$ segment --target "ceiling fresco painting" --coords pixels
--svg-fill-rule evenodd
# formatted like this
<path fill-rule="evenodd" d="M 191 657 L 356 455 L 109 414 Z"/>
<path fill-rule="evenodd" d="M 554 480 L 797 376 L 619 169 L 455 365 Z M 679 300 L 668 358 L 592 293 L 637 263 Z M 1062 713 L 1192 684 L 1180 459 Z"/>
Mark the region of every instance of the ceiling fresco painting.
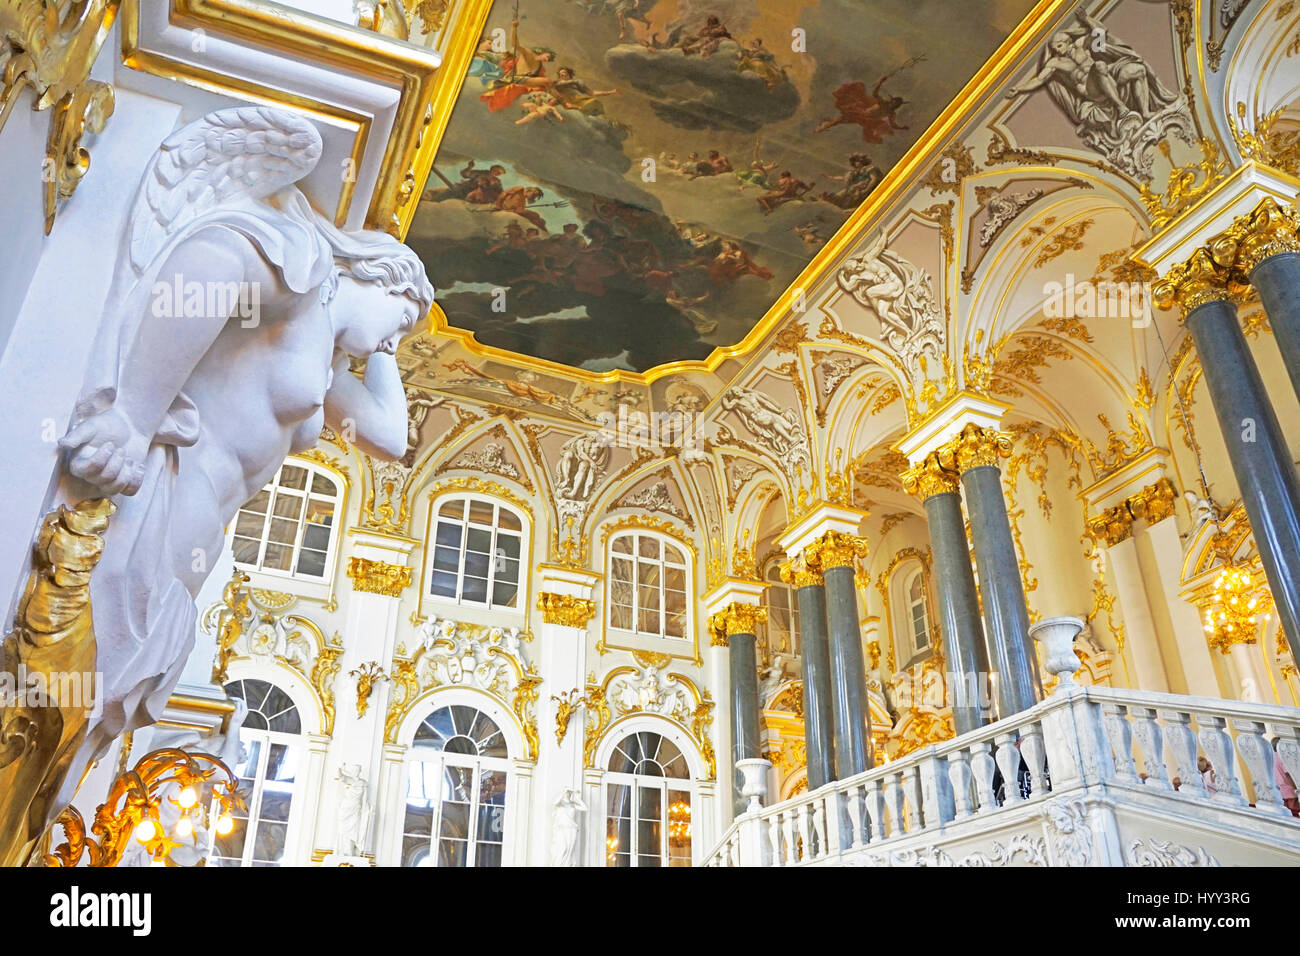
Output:
<path fill-rule="evenodd" d="M 406 241 L 423 257 L 450 326 L 471 332 L 482 345 L 594 372 L 641 371 L 676 361 L 706 358 L 716 347 L 737 344 L 1030 10 L 1030 0 L 556 0 L 518 0 L 493 6 Z"/>

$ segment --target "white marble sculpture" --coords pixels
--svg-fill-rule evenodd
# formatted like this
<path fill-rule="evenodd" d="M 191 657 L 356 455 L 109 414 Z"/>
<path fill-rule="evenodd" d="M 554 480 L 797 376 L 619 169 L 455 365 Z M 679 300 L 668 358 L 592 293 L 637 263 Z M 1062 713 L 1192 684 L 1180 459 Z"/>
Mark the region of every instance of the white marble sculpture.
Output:
<path fill-rule="evenodd" d="M 554 472 L 555 492 L 561 517 L 581 518 L 585 513 L 596 485 L 604 475 L 611 459 L 610 438 L 603 430 L 574 436 L 563 444 Z"/>
<path fill-rule="evenodd" d="M 790 472 L 797 465 L 807 465 L 809 461 L 808 442 L 806 434 L 794 410 L 780 405 L 770 397 L 756 390 L 740 386 L 733 386 L 723 393 L 721 403 L 724 411 L 735 411 L 749 431 L 766 447 L 779 458 Z"/>
<path fill-rule="evenodd" d="M 409 248 L 381 232 L 344 233 L 313 209 L 294 184 L 311 172 L 322 153 L 321 137 L 312 123 L 296 115 L 260 106 L 216 111 L 180 129 L 162 144 L 146 168 L 127 223 L 113 287 L 103 313 L 84 387 L 62 446 L 67 452 L 70 500 L 97 495 L 115 495 L 119 506 L 90 586 L 106 703 L 68 780 L 74 788 L 82 766 L 122 731 L 154 722 L 171 693 L 195 639 L 195 596 L 222 549 L 225 526 L 274 473 L 286 454 L 313 447 L 324 424 L 353 436 L 361 451 L 393 459 L 407 450 L 406 400 L 395 357 L 398 340 L 428 312 L 434 296 L 420 261 Z M 367 360 L 363 379 L 349 372 L 349 357 Z"/>
<path fill-rule="evenodd" d="M 1109 32 L 1084 10 L 1077 10 L 1074 22 L 1050 36 L 1040 57 L 1038 73 L 1006 94 L 1012 98 L 1042 89 L 1075 127 L 1076 135 L 1090 148 L 1101 154 L 1124 173 L 1146 182 L 1152 175 L 1152 148 L 1173 134 L 1191 144 L 1196 132 L 1185 97 L 1166 88 L 1140 53 Z"/>
<path fill-rule="evenodd" d="M 919 393 L 926 377 L 923 357 L 929 354 L 938 369 L 942 365 L 945 346 L 945 331 L 942 315 L 935 300 L 930 276 L 903 257 L 886 248 L 886 235 L 882 232 L 867 244 L 861 254 L 847 260 L 838 273 L 838 285 L 857 300 L 873 310 L 881 322 L 883 338 L 900 359 L 911 380 L 914 392 Z"/>
<path fill-rule="evenodd" d="M 553 807 L 549 864 L 554 867 L 575 867 L 580 865 L 582 818 L 588 808 L 580 798 L 577 790 L 567 788 L 556 801 Z"/>
<path fill-rule="evenodd" d="M 337 817 L 337 836 L 335 853 L 344 857 L 357 857 L 364 854 L 372 807 L 367 797 L 367 786 L 359 764 L 346 764 L 341 766 L 336 779 L 342 784 Z"/>

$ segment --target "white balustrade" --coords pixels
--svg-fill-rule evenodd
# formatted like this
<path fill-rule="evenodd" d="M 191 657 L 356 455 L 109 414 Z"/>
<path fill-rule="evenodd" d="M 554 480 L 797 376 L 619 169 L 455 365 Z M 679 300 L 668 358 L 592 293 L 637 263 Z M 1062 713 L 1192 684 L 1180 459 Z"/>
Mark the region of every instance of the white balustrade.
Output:
<path fill-rule="evenodd" d="M 865 852 L 880 860 L 898 840 L 915 850 L 918 840 L 956 839 L 966 827 L 988 827 L 996 814 L 1043 815 L 1038 802 L 1060 795 L 1098 793 L 1120 804 L 1129 797 L 1169 821 L 1203 819 L 1207 808 L 1235 814 L 1234 826 L 1281 825 L 1300 855 L 1300 823 L 1283 803 L 1274 777 L 1276 760 L 1295 779 L 1300 779 L 1300 710 L 1255 703 L 1093 687 L 1073 687 L 1022 713 L 778 804 L 738 817 L 707 861 L 715 866 L 833 864 L 846 856 Z"/>

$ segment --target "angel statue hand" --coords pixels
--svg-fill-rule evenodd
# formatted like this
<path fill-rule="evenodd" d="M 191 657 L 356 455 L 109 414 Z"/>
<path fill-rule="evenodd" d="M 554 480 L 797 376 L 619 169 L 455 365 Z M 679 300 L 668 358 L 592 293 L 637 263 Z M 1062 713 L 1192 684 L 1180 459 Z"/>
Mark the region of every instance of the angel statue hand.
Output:
<path fill-rule="evenodd" d="M 118 409 L 111 407 L 79 423 L 58 442 L 69 454 L 69 469 L 71 473 L 96 487 L 104 495 L 133 494 L 140 488 L 145 472 L 145 461 L 151 443 Z"/>

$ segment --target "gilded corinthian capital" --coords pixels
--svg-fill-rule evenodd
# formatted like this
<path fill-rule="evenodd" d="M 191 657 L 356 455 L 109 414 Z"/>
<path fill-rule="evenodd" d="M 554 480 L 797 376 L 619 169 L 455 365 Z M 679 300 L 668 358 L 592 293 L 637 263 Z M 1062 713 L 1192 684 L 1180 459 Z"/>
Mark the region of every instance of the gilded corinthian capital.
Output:
<path fill-rule="evenodd" d="M 937 452 L 932 452 L 919 464 L 902 472 L 900 476 L 905 490 L 923 501 L 935 495 L 957 492 L 959 487 L 959 475 L 942 467 Z"/>
<path fill-rule="evenodd" d="M 866 557 L 868 550 L 868 544 L 865 538 L 833 530 L 829 530 L 805 549 L 807 565 L 820 568 L 823 573 L 827 570 L 840 567 L 855 567 L 856 559 Z"/>
<path fill-rule="evenodd" d="M 780 565 L 779 571 L 781 580 L 788 585 L 798 588 L 810 586 L 824 586 L 824 578 L 820 567 L 809 567 L 805 561 L 795 561 L 791 561 Z"/>
<path fill-rule="evenodd" d="M 1233 225 L 1224 233 L 1238 245 L 1237 266 L 1246 276 L 1261 262 L 1270 256 L 1285 252 L 1300 252 L 1300 219 L 1294 207 L 1284 207 L 1271 198 L 1263 200 L 1250 214 L 1236 218 Z"/>
<path fill-rule="evenodd" d="M 987 466 L 998 467 L 998 459 L 1010 457 L 1012 449 L 1012 438 L 1008 433 L 970 423 L 965 426 L 958 436 L 941 447 L 936 453 L 938 464 L 948 471 L 962 474 L 973 468 Z"/>
<path fill-rule="evenodd" d="M 738 634 L 755 635 L 757 624 L 767 621 L 767 609 L 754 604 L 739 602 L 732 602 L 710 616 L 708 623 L 711 646 L 728 646 L 730 636 Z"/>
<path fill-rule="evenodd" d="M 1209 246 L 1198 248 L 1187 260 L 1172 267 L 1166 276 L 1154 285 L 1153 294 L 1156 304 L 1163 309 L 1177 304 L 1184 315 L 1198 307 L 1212 301 L 1232 299 L 1229 289 L 1231 267 L 1236 255 L 1236 244 L 1217 237 Z"/>

